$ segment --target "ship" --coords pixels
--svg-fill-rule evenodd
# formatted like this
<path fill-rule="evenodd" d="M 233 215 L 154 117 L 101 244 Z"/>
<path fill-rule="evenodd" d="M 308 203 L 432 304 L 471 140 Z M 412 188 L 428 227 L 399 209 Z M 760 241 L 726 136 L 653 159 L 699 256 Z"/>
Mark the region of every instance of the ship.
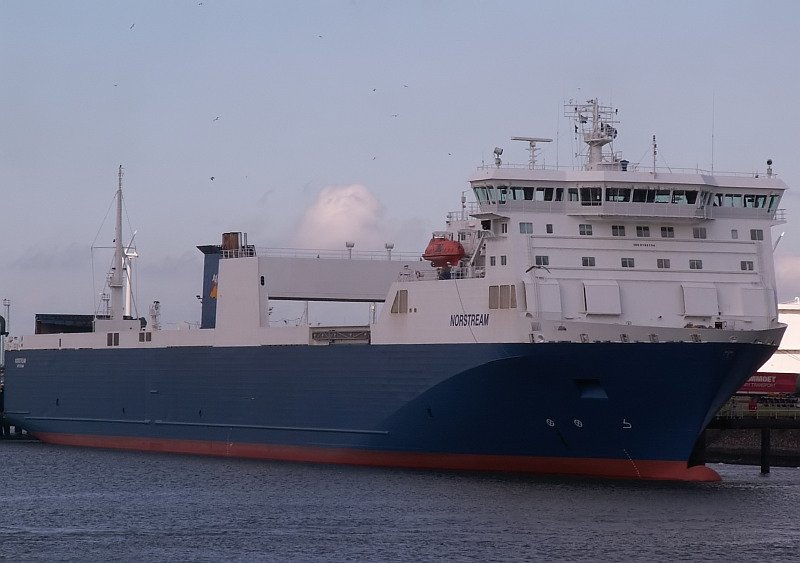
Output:
<path fill-rule="evenodd" d="M 579 164 L 555 167 L 539 160 L 545 137 L 512 137 L 529 151 L 528 163 L 507 164 L 497 146 L 493 161 L 480 163 L 468 182 L 474 200 L 462 196 L 460 209 L 450 212 L 422 255 L 401 256 L 387 243 L 385 251 L 361 254 L 347 241 L 345 253 L 269 251 L 249 243 L 244 232 L 226 232 L 219 243 L 197 246 L 203 257 L 201 320 L 198 330 L 163 330 L 155 301 L 149 320 L 130 311 L 131 249 L 122 245 L 122 168 L 119 173 L 114 264 L 108 276 L 108 305 L 73 332 L 52 316 L 39 319 L 42 330 L 9 340 L 5 357 L 6 414 L 11 422 L 46 443 L 229 457 L 421 469 L 502 472 L 652 480 L 716 481 L 720 475 L 691 456 L 698 436 L 718 410 L 777 349 L 786 326 L 778 321 L 771 227 L 786 221 L 780 202 L 787 185 L 773 172 L 771 159 L 765 171 L 742 174 L 657 167 L 657 144 L 652 142 L 653 164 L 628 162 L 613 146 L 618 134 L 618 111 L 593 99 L 564 105 L 581 148 Z M 373 314 L 363 325 L 274 322 L 269 311 L 283 300 L 368 303 Z"/>

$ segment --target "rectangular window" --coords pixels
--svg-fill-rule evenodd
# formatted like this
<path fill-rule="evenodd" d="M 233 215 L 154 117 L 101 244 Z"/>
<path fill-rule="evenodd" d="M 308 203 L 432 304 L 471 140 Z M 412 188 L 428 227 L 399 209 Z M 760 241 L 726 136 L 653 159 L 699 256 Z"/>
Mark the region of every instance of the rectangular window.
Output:
<path fill-rule="evenodd" d="M 750 232 L 751 240 L 761 241 L 764 237 L 762 229 L 751 229 Z"/>
<path fill-rule="evenodd" d="M 533 226 L 531 222 L 520 222 L 519 224 L 520 234 L 532 234 L 533 232 Z"/>
<path fill-rule="evenodd" d="M 546 233 L 549 234 L 553 234 L 553 225 L 551 224 L 546 224 Z"/>
<path fill-rule="evenodd" d="M 622 258 L 621 261 L 621 266 L 624 268 L 633 268 L 634 266 L 634 259 L 632 258 Z"/>
<path fill-rule="evenodd" d="M 539 255 L 535 256 L 535 265 L 538 266 L 548 266 L 549 264 L 549 256 L 545 255 Z"/>
<path fill-rule="evenodd" d="M 664 238 L 674 238 L 674 227 L 670 226 L 662 226 L 661 229 L 661 237 Z"/>
<path fill-rule="evenodd" d="M 500 258 L 500 264 L 504 266 L 507 265 L 507 256 L 505 255 L 501 255 Z"/>
<path fill-rule="evenodd" d="M 702 261 L 703 260 L 697 259 L 690 259 L 689 262 L 689 268 L 692 269 L 701 269 L 703 268 Z"/>
<path fill-rule="evenodd" d="M 581 187 L 580 190 L 580 199 L 582 205 L 587 206 L 601 205 L 602 201 L 601 196 L 601 188 L 597 187 Z"/>
<path fill-rule="evenodd" d="M 732 229 L 731 232 L 731 238 L 735 240 L 738 239 L 738 230 L 736 229 Z"/>
<path fill-rule="evenodd" d="M 595 265 L 595 257 L 582 257 L 582 266 L 587 267 L 594 267 Z"/>
<path fill-rule="evenodd" d="M 499 286 L 495 285 L 491 285 L 493 286 L 489 286 L 489 309 L 499 309 Z"/>
<path fill-rule="evenodd" d="M 579 227 L 579 234 L 582 235 L 592 235 L 592 225 L 590 224 L 580 224 Z"/>
<path fill-rule="evenodd" d="M 649 226 L 636 226 L 637 237 L 650 237 L 650 233 Z"/>
<path fill-rule="evenodd" d="M 496 257 L 494 256 L 490 256 L 490 266 L 495 266 L 496 264 Z"/>
<path fill-rule="evenodd" d="M 693 238 L 698 239 L 706 239 L 707 237 L 706 228 L 704 227 L 694 227 L 693 230 Z"/>
<path fill-rule="evenodd" d="M 741 261 L 741 270 L 744 271 L 750 271 L 754 270 L 754 262 L 752 261 Z"/>
<path fill-rule="evenodd" d="M 501 234 L 507 234 L 508 230 L 508 223 L 504 222 L 503 221 L 500 225 L 500 230 Z"/>
<path fill-rule="evenodd" d="M 499 288 L 499 305 L 500 309 L 509 309 L 509 303 L 510 299 L 509 294 L 510 294 L 509 289 L 509 285 L 500 285 Z"/>
<path fill-rule="evenodd" d="M 616 236 L 623 237 L 625 236 L 625 226 L 623 225 L 612 225 L 612 236 Z"/>
<path fill-rule="evenodd" d="M 658 260 L 657 258 L 657 268 L 662 269 L 669 269 L 670 267 L 670 259 L 663 259 L 659 258 Z"/>

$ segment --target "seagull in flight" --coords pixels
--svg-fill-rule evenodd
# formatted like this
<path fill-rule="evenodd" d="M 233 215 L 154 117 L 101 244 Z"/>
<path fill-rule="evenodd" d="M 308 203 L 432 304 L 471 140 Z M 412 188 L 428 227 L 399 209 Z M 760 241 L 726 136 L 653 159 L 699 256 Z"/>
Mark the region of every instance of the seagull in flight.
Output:
<path fill-rule="evenodd" d="M 131 31 L 134 28 L 135 24 L 134 22 L 129 28 Z"/>
<path fill-rule="evenodd" d="M 216 122 L 217 121 L 220 119 L 220 116 L 216 116 L 212 121 Z"/>
<path fill-rule="evenodd" d="M 212 175 L 210 178 L 211 181 L 214 181 L 215 179 L 214 175 L 213 177 Z"/>

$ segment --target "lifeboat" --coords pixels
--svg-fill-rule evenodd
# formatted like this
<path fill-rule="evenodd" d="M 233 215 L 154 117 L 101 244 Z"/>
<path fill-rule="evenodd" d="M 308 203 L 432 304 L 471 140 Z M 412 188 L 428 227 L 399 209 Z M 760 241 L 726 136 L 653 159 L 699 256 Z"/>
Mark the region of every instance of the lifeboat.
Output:
<path fill-rule="evenodd" d="M 450 233 L 434 233 L 422 256 L 423 259 L 431 262 L 432 266 L 440 268 L 457 265 L 464 256 L 465 252 L 461 243 L 450 238 Z"/>

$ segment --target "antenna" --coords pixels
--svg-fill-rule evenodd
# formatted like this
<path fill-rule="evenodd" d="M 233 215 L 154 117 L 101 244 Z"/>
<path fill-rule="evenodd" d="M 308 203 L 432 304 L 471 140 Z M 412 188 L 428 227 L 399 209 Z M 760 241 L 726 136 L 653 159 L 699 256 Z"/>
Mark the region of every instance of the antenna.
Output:
<path fill-rule="evenodd" d="M 538 142 L 552 142 L 552 139 L 548 138 L 539 138 L 529 137 L 515 136 L 510 138 L 511 140 L 520 141 L 524 141 L 529 143 L 528 151 L 530 152 L 529 165 L 529 169 L 534 169 L 535 167 L 536 155 L 537 151 L 536 144 Z"/>
<path fill-rule="evenodd" d="M 779 236 L 775 243 L 773 247 L 773 254 L 775 251 L 779 243 L 785 234 L 785 232 L 782 232 Z"/>
<path fill-rule="evenodd" d="M 655 133 L 652 138 L 652 147 L 653 165 L 652 170 L 654 176 L 656 172 L 657 148 L 656 137 Z"/>
<path fill-rule="evenodd" d="M 714 151 L 715 145 L 715 94 L 716 93 L 712 92 L 712 120 L 711 143 L 711 171 L 713 176 L 714 170 L 714 165 L 715 155 Z"/>

